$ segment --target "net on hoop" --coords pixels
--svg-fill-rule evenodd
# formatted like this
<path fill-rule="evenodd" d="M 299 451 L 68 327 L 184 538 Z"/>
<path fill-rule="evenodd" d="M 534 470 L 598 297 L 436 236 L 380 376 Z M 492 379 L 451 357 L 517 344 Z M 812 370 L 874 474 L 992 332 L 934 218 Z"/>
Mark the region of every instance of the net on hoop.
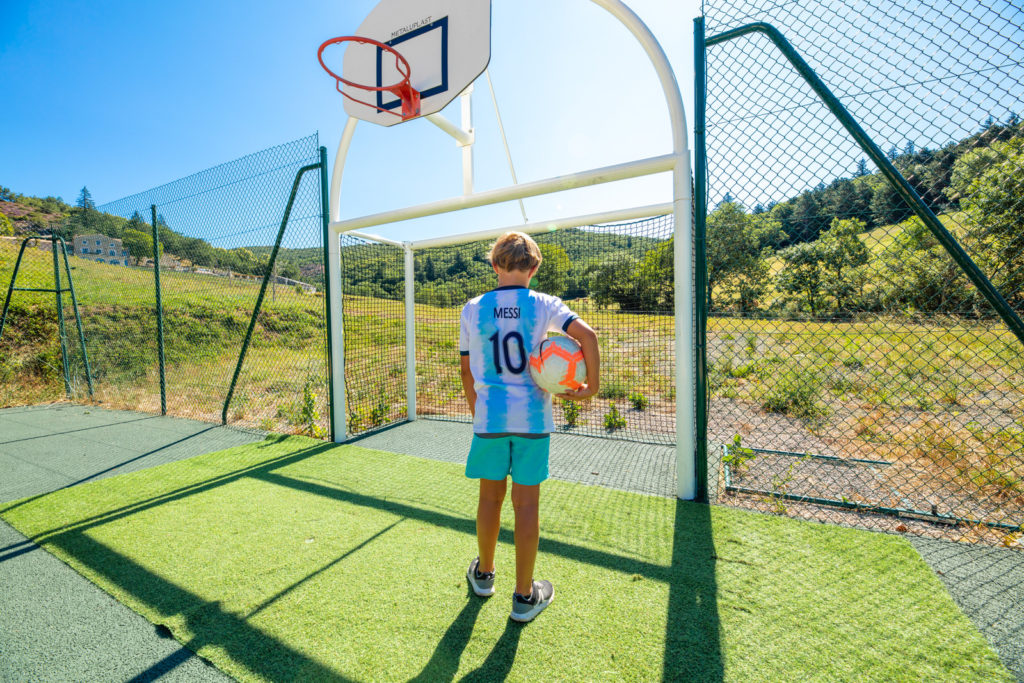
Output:
<path fill-rule="evenodd" d="M 420 94 L 410 83 L 411 70 L 407 60 L 391 46 L 373 39 L 359 36 L 342 36 L 326 40 L 318 49 L 318 60 L 323 69 L 336 80 L 336 89 L 345 97 L 355 102 L 405 120 L 416 117 L 420 114 Z M 346 42 L 372 45 L 395 56 L 395 68 L 402 77 L 398 82 L 390 85 L 376 86 L 359 83 L 348 80 L 334 73 L 324 62 L 323 53 L 328 46 Z M 354 97 L 342 88 L 342 84 L 355 88 L 371 92 L 388 92 L 401 100 L 401 114 L 378 105 Z"/>

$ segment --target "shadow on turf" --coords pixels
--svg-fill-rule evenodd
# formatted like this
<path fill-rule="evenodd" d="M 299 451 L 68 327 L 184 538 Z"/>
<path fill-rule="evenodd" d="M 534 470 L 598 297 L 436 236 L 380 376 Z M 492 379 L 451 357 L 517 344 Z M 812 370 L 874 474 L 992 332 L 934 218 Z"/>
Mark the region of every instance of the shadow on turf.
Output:
<path fill-rule="evenodd" d="M 204 435 L 208 432 L 221 427 L 212 425 L 211 426 L 177 440 L 170 442 L 146 452 L 110 466 L 53 490 L 28 497 L 4 507 L 4 511 L 8 511 L 29 503 L 58 491 L 84 483 L 113 472 L 118 469 L 171 448 L 185 444 L 191 440 Z M 60 436 L 65 433 L 54 433 L 45 436 Z M 195 454 L 201 454 L 206 448 L 198 449 Z M 82 430 L 70 430 L 73 432 Z"/>
<path fill-rule="evenodd" d="M 215 645 L 247 670 L 268 680 L 303 679 L 346 681 L 345 677 L 249 625 L 244 617 L 224 611 L 216 601 L 207 601 L 157 575 L 91 538 L 86 532 L 93 527 L 228 484 L 246 476 L 318 496 L 383 511 L 475 536 L 475 520 L 281 475 L 272 471 L 337 447 L 329 443 L 303 449 L 47 531 L 32 537 L 32 542 L 49 543 L 164 617 L 181 615 L 193 637 L 178 639 L 193 652 L 207 645 Z M 635 575 L 669 585 L 663 667 L 663 680 L 721 681 L 723 677 L 715 578 L 716 555 L 712 536 L 710 506 L 676 501 L 672 559 L 669 566 L 541 536 L 540 551 L 615 571 L 625 578 Z M 480 601 L 469 601 L 442 638 L 417 680 L 452 680 L 480 609 Z M 510 623 L 482 665 L 463 680 L 500 681 L 507 677 L 515 661 L 523 625 Z M 161 673 L 188 659 L 178 656 L 162 664 Z M 512 544 L 512 532 L 503 528 L 500 539 Z M 269 437 L 267 446 L 285 437 Z M 628 584 L 621 597 L 628 600 Z M 0 505 L 0 512 L 12 509 Z"/>
<path fill-rule="evenodd" d="M 467 586 L 466 604 L 446 631 L 439 642 L 431 658 L 420 673 L 411 679 L 408 683 L 422 683 L 449 682 L 453 680 L 458 670 L 461 657 L 472 635 L 474 624 L 486 600 L 477 597 Z M 493 677 L 488 680 L 501 680 L 504 676 L 497 678 Z"/>

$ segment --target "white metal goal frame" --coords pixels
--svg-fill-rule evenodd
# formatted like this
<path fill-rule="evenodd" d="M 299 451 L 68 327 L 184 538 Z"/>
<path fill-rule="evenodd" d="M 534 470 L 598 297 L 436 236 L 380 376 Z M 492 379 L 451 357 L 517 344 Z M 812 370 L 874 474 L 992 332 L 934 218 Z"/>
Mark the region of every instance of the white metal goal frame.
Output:
<path fill-rule="evenodd" d="M 341 185 L 346 159 L 356 128 L 357 118 L 348 118 L 336 154 L 330 185 L 330 237 L 327 241 L 329 317 L 335 327 L 329 337 L 330 351 L 332 433 L 336 442 L 347 440 L 347 425 L 340 235 L 345 234 L 361 239 L 402 248 L 404 255 L 404 307 L 408 421 L 417 420 L 416 407 L 414 254 L 416 250 L 494 238 L 510 230 L 532 233 L 645 218 L 672 213 L 674 217 L 674 298 L 677 497 L 692 500 L 697 494 L 696 461 L 696 332 L 694 314 L 694 278 L 691 167 L 685 113 L 677 80 L 665 53 L 650 29 L 622 0 L 590 0 L 617 18 L 638 40 L 655 69 L 668 105 L 672 138 L 672 153 L 482 192 L 472 191 L 473 141 L 469 95 L 472 85 L 462 95 L 462 128 L 435 114 L 424 117 L 455 138 L 462 148 L 464 195 L 344 220 L 340 216 Z M 673 173 L 673 202 L 543 221 L 414 241 L 399 241 L 364 232 L 365 228 L 665 172 Z"/>

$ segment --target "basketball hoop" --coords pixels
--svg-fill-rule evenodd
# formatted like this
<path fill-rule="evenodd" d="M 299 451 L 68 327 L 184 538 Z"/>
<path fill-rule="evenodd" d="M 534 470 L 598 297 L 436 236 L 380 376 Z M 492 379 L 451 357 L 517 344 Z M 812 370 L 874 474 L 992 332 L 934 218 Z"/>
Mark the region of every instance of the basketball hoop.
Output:
<path fill-rule="evenodd" d="M 318 59 L 323 69 L 336 80 L 336 89 L 345 97 L 357 103 L 400 118 L 404 121 L 420 115 L 420 93 L 410 85 L 411 70 L 407 60 L 394 48 L 382 42 L 369 38 L 358 36 L 343 36 L 326 40 L 318 49 Z M 324 62 L 322 54 L 327 46 L 345 42 L 353 42 L 371 45 L 395 55 L 395 68 L 403 77 L 398 83 L 382 86 L 371 86 L 347 80 L 333 72 Z M 342 84 L 355 88 L 372 92 L 389 92 L 401 100 L 401 114 L 371 103 L 356 98 L 342 90 Z"/>

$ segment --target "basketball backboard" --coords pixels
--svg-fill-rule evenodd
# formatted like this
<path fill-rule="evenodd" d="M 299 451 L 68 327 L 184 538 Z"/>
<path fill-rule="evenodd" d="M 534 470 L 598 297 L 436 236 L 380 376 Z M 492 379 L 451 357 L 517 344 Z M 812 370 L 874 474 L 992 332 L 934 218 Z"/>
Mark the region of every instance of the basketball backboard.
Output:
<path fill-rule="evenodd" d="M 392 47 L 406 59 L 410 68 L 410 85 L 420 93 L 420 117 L 440 111 L 478 77 L 487 66 L 490 56 L 491 0 L 381 0 L 358 28 L 354 35 L 374 39 Z M 341 76 L 346 80 L 379 88 L 398 83 L 404 78 L 398 71 L 395 57 L 382 48 L 373 45 L 348 42 L 345 48 L 335 45 L 324 52 L 323 60 L 330 65 L 342 60 Z M 344 100 L 345 111 L 354 117 L 387 126 L 403 122 L 401 100 L 389 91 L 367 91 L 345 85 L 341 87 L 348 96 Z M 369 103 L 360 104 L 349 97 Z"/>

